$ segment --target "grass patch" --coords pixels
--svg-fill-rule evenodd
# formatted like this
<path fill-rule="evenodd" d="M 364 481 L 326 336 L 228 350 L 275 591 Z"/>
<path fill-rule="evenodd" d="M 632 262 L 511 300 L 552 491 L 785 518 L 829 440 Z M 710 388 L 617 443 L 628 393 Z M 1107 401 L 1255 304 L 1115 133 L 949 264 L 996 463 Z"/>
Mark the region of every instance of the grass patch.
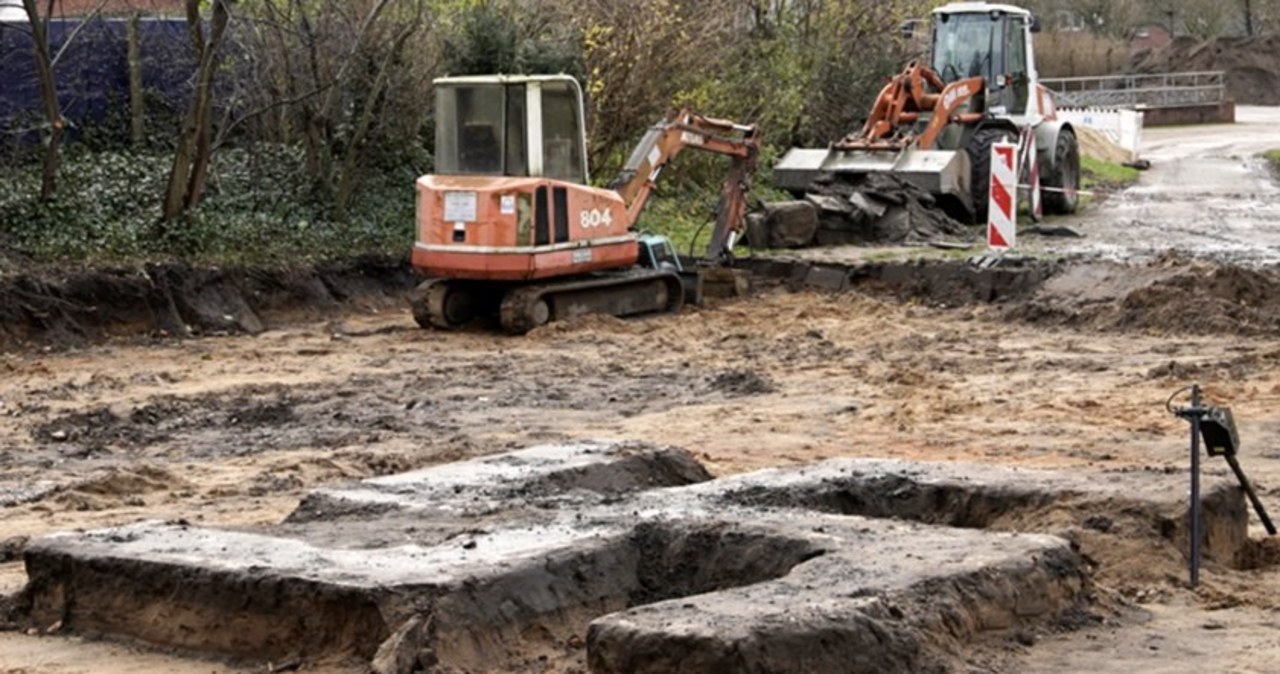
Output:
<path fill-rule="evenodd" d="M 1119 164 L 1081 155 L 1081 188 L 1087 190 L 1102 188 L 1111 191 L 1125 188 L 1137 182 L 1141 174 L 1139 170 Z"/>
<path fill-rule="evenodd" d="M 713 230 L 721 185 L 708 181 L 706 186 L 701 186 L 702 180 L 677 180 L 657 184 L 638 220 L 636 228 L 641 232 L 665 235 L 671 239 L 678 253 L 698 257 L 704 255 Z M 769 186 L 764 181 L 758 180 L 752 186 L 749 197 L 753 205 L 757 199 L 766 202 L 787 201 L 794 199 L 790 195 Z M 740 252 L 745 248 L 740 243 L 736 250 Z"/>
<path fill-rule="evenodd" d="M 1267 164 L 1272 173 L 1276 175 L 1280 175 L 1280 149 L 1271 149 L 1262 153 L 1262 157 Z"/>
<path fill-rule="evenodd" d="M 1088 192 L 1094 192 L 1097 194 L 1080 194 L 1079 210 L 1083 210 L 1104 199 L 1112 193 L 1120 191 L 1137 182 L 1141 174 L 1139 170 L 1120 164 L 1099 159 L 1081 154 L 1081 190 Z"/>
<path fill-rule="evenodd" d="M 672 194 L 662 194 L 656 189 L 638 220 L 637 229 L 645 233 L 661 234 L 669 237 L 679 254 L 699 256 L 704 252 L 714 224 L 714 199 L 709 200 Z"/>

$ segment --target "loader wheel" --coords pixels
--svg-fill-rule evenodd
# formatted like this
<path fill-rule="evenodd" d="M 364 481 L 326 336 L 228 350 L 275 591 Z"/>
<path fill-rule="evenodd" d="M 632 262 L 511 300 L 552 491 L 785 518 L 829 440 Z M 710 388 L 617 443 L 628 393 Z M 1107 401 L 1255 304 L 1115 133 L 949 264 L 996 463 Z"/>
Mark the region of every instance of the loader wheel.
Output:
<path fill-rule="evenodd" d="M 1063 129 L 1059 135 L 1054 149 L 1052 165 L 1043 177 L 1043 186 L 1055 189 L 1043 191 L 1043 207 L 1046 212 L 1056 214 L 1074 214 L 1078 207 L 1081 170 L 1078 144 L 1075 134 L 1069 129 Z"/>
<path fill-rule="evenodd" d="M 1016 142 L 1015 135 L 1008 129 L 997 127 L 986 127 L 977 130 L 971 137 L 966 149 L 971 163 L 971 195 L 973 202 L 974 224 L 986 224 L 988 213 L 991 152 L 993 144 L 1000 142 Z"/>

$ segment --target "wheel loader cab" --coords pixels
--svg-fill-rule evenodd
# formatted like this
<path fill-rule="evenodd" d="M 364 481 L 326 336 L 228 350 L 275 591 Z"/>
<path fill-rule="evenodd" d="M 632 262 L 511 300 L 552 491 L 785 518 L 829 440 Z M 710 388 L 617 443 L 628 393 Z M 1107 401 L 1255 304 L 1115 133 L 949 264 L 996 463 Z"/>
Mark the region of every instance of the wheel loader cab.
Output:
<path fill-rule="evenodd" d="M 1031 94 L 1034 68 L 1030 42 L 1035 20 L 1028 11 L 1011 6 L 982 3 L 957 3 L 935 10 L 931 66 L 946 84 L 972 77 L 983 77 L 986 83 L 986 112 L 997 115 L 1020 115 L 1026 113 Z"/>
<path fill-rule="evenodd" d="M 578 83 L 569 76 L 488 76 L 438 79 L 436 84 L 436 174 L 523 177 L 544 177 L 585 185 L 589 178 L 586 162 L 582 96 Z"/>

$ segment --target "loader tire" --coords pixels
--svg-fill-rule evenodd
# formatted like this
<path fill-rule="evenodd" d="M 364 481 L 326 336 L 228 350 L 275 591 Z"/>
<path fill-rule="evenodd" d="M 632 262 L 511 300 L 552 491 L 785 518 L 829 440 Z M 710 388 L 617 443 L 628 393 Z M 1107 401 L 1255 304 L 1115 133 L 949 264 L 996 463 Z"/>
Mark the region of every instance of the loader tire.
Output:
<path fill-rule="evenodd" d="M 1074 214 L 1079 206 L 1079 194 L 1081 170 L 1078 143 L 1075 134 L 1068 128 L 1060 131 L 1053 154 L 1052 164 L 1042 177 L 1042 185 L 1052 189 L 1043 191 L 1043 205 L 1045 212 L 1052 214 Z"/>
<path fill-rule="evenodd" d="M 971 193 L 974 209 L 974 223 L 981 224 L 986 223 L 988 214 L 991 151 L 992 145 L 998 142 L 1016 142 L 1016 135 L 1008 129 L 997 127 L 986 127 L 977 130 L 971 137 L 966 149 L 969 156 L 971 167 Z"/>

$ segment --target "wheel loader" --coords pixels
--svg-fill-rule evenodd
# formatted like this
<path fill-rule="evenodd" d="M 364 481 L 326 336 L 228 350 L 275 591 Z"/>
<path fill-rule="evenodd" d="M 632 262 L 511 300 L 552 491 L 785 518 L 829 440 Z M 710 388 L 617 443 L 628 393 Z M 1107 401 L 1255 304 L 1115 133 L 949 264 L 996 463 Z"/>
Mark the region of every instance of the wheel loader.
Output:
<path fill-rule="evenodd" d="M 1033 36 L 1040 24 L 1029 11 L 1009 5 L 962 1 L 943 6 L 932 11 L 932 42 L 927 64 L 915 60 L 889 82 L 879 94 L 862 128 L 822 149 L 790 149 L 773 169 L 774 185 L 802 196 L 818 178 L 857 182 L 860 177 L 878 173 L 888 174 L 932 193 L 940 206 L 961 222 L 986 221 L 991 146 L 999 141 L 1019 144 L 1021 184 L 1028 184 L 1034 168 L 1039 173 L 1042 194 L 1033 195 L 1049 213 L 1072 213 L 1077 209 L 1080 174 L 1078 141 L 1070 124 L 1057 120 L 1052 94 L 1038 82 Z M 1029 152 L 1034 140 L 1034 158 Z"/>
<path fill-rule="evenodd" d="M 497 315 L 505 331 L 519 334 L 548 322 L 588 313 L 622 315 L 679 310 L 686 298 L 697 299 L 705 271 L 727 262 L 744 227 L 748 192 L 759 154 L 760 136 L 755 126 L 704 117 L 686 109 L 669 114 L 649 129 L 609 188 L 592 187 L 588 168 L 582 91 L 576 79 L 562 75 L 515 76 L 494 75 L 435 79 L 436 171 L 416 180 L 417 238 L 411 257 L 412 268 L 426 278 L 410 298 L 415 318 L 422 327 L 454 328 L 482 315 Z M 709 243 L 698 268 L 686 270 L 667 237 L 636 232 L 636 222 L 665 165 L 687 148 L 727 155 L 730 161 Z"/>

